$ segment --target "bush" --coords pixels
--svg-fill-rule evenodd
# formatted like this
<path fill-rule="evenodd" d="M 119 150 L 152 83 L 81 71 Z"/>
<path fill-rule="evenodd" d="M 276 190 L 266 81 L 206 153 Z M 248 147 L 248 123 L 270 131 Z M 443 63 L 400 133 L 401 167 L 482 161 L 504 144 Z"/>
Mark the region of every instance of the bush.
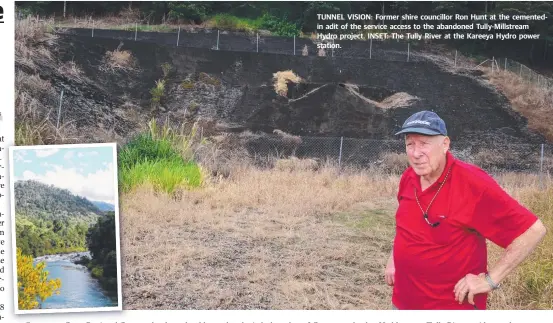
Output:
<path fill-rule="evenodd" d="M 178 187 L 198 187 L 201 183 L 201 175 L 200 168 L 194 163 L 184 163 L 183 161 L 162 159 L 141 162 L 130 168 L 123 169 L 120 173 L 121 183 L 121 191 L 127 192 L 138 186 L 148 183 L 152 184 L 156 190 L 163 191 L 167 193 L 173 193 Z"/>
<path fill-rule="evenodd" d="M 127 144 L 119 153 L 119 168 L 130 168 L 142 162 L 160 160 L 177 160 L 182 159 L 181 155 L 174 149 L 170 140 L 166 139 L 154 139 L 151 134 L 147 133 L 138 136 Z"/>
<path fill-rule="evenodd" d="M 188 135 L 174 133 L 169 127 L 165 126 L 159 130 L 153 120 L 150 124 L 150 132 L 138 136 L 128 143 L 119 153 L 119 179 L 122 192 L 127 192 L 140 185 L 149 183 L 157 190 L 171 194 L 180 187 L 190 188 L 200 186 L 202 182 L 202 177 L 200 168 L 192 159 L 191 147 L 195 132 Z"/>

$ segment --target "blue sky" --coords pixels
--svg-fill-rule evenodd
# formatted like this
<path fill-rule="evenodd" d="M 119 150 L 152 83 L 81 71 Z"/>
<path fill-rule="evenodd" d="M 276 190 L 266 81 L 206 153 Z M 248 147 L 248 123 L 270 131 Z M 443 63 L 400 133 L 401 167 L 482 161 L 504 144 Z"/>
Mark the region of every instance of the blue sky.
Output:
<path fill-rule="evenodd" d="M 101 201 L 114 204 L 116 190 L 114 180 L 115 172 L 112 147 L 99 147 L 95 146 L 85 147 L 52 148 L 47 146 L 37 147 L 14 150 L 13 155 L 14 180 L 36 180 L 43 183 L 66 189 L 77 195 L 82 196 L 94 201 Z"/>

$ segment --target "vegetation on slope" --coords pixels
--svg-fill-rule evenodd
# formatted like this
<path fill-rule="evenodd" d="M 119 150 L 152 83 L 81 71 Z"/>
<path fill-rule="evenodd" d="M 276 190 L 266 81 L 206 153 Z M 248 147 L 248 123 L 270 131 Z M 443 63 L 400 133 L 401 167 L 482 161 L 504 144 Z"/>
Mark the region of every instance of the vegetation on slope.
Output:
<path fill-rule="evenodd" d="M 17 246 L 24 255 L 29 255 L 36 257 L 52 254 L 86 251 L 86 247 L 85 236 L 88 230 L 89 224 L 83 221 L 76 220 L 60 219 L 51 220 L 38 218 L 27 218 L 17 214 L 16 217 L 16 240 Z"/>
<path fill-rule="evenodd" d="M 91 253 L 92 259 L 82 258 L 78 263 L 85 265 L 91 272 L 92 276 L 99 280 L 104 289 L 111 291 L 116 291 L 118 286 L 117 283 L 117 252 L 116 239 L 119 233 L 116 230 L 115 213 L 110 211 L 103 218 L 99 218 L 96 224 L 90 228 L 86 235 L 86 241 L 88 249 Z"/>
<path fill-rule="evenodd" d="M 118 159 L 119 167 L 120 191 L 128 192 L 138 186 L 145 184 L 150 184 L 157 190 L 172 194 L 179 188 L 189 188 L 201 186 L 202 176 L 199 166 L 193 161 L 192 142 L 195 136 L 195 128 L 189 135 L 183 132 L 177 133 L 166 124 L 159 130 L 156 121 L 152 120 L 149 124 L 150 131 L 139 135 L 129 142 L 119 153 Z"/>
<path fill-rule="evenodd" d="M 113 23 L 118 19 L 120 23 L 131 25 L 135 28 L 135 23 L 141 24 L 141 29 L 151 29 L 154 24 L 163 23 L 161 30 L 167 31 L 167 23 L 192 23 L 226 29 L 250 31 L 264 29 L 276 35 L 289 36 L 313 33 L 317 31 L 317 24 L 322 21 L 317 18 L 317 14 L 374 14 L 397 15 L 399 19 L 386 22 L 397 24 L 409 24 L 413 21 L 403 19 L 404 14 L 420 15 L 461 14 L 468 15 L 470 19 L 453 21 L 463 23 L 487 23 L 502 22 L 479 17 L 470 18 L 471 14 L 480 15 L 504 14 L 513 15 L 553 15 L 553 4 L 548 2 L 532 2 L 528 1 L 514 2 L 403 2 L 399 1 L 383 2 L 366 1 L 322 2 L 305 1 L 291 2 L 173 2 L 166 1 L 154 2 L 142 2 L 123 1 L 119 2 L 72 2 L 66 6 L 66 16 L 79 17 L 93 15 L 97 18 L 102 16 Z M 519 20 L 510 19 L 507 23 L 518 25 L 528 25 L 530 30 L 518 29 L 509 30 L 518 37 L 519 34 L 540 34 L 540 39 L 527 42 L 524 50 L 520 50 L 520 41 L 507 42 L 499 40 L 487 41 L 476 41 L 472 40 L 456 41 L 456 45 L 467 54 L 480 54 L 499 45 L 503 54 L 513 59 L 523 60 L 525 64 L 546 62 L 553 46 L 553 29 L 548 21 L 539 19 Z M 34 2 L 16 3 L 22 14 L 63 17 L 64 7 L 62 2 L 42 1 Z M 425 20 L 424 22 L 436 26 L 444 20 Z M 374 19 L 358 23 L 376 24 L 382 21 Z M 478 34 L 489 33 L 489 31 L 475 29 L 473 33 Z M 343 23 L 343 21 L 326 20 L 325 23 Z M 340 30 L 335 31 L 350 33 L 351 30 Z M 97 22 L 96 28 L 101 28 L 101 23 Z M 434 33 L 441 32 L 435 27 Z"/>
<path fill-rule="evenodd" d="M 101 210 L 86 198 L 74 195 L 69 190 L 56 187 L 52 185 L 48 185 L 32 180 L 26 181 L 17 181 L 14 186 L 15 201 L 16 201 L 15 209 L 18 214 L 31 218 L 38 218 L 46 220 L 63 219 L 81 219 L 86 222 L 91 223 L 95 222 L 97 216 L 103 215 Z"/>
<path fill-rule="evenodd" d="M 17 181 L 14 186 L 16 218 L 16 241 L 23 254 L 35 257 L 51 254 L 86 251 L 85 235 L 89 226 L 104 214 L 91 202 L 85 198 L 74 195 L 67 190 L 30 180 L 31 181 Z"/>

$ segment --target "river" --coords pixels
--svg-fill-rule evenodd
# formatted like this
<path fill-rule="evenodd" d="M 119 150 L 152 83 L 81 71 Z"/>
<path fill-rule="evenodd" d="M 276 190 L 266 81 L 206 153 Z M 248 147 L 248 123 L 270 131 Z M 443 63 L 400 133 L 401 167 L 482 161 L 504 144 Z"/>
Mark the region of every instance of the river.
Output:
<path fill-rule="evenodd" d="M 87 251 L 80 253 L 75 253 L 59 255 L 50 255 L 34 258 L 35 262 L 40 261 L 46 262 L 46 269 L 49 273 L 49 279 L 59 278 L 61 282 L 60 294 L 49 296 L 41 306 L 42 309 L 57 309 L 80 308 L 112 307 L 118 305 L 116 297 L 110 297 L 102 288 L 98 280 L 91 276 L 90 272 L 85 266 L 72 263 L 83 255 L 91 256 Z"/>

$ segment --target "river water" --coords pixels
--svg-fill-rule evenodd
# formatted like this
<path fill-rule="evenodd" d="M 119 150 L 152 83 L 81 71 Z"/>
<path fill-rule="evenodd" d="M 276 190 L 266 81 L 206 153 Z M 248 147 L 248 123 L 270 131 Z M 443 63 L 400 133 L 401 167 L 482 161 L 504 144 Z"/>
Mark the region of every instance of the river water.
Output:
<path fill-rule="evenodd" d="M 90 308 L 118 306 L 116 297 L 110 297 L 102 288 L 100 284 L 95 278 L 91 276 L 90 271 L 84 266 L 71 262 L 83 255 L 91 256 L 88 252 L 58 255 L 51 255 L 35 258 L 35 262 L 40 261 L 46 262 L 46 269 L 49 273 L 49 279 L 59 278 L 61 282 L 60 294 L 49 297 L 40 307 L 44 309 Z"/>

